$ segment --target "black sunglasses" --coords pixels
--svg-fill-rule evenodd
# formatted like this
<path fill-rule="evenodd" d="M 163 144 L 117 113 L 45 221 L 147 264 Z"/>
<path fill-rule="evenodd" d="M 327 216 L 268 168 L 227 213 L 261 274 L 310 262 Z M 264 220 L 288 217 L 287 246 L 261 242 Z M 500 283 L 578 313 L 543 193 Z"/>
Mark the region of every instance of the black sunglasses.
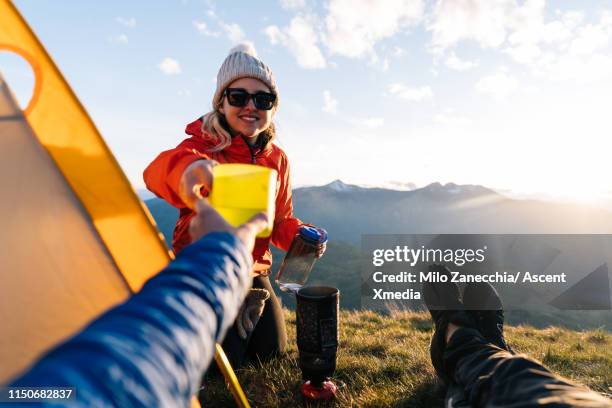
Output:
<path fill-rule="evenodd" d="M 252 94 L 241 88 L 227 88 L 224 93 L 227 98 L 229 104 L 235 107 L 244 107 L 249 103 L 249 99 L 253 99 L 255 107 L 260 110 L 269 110 L 273 108 L 276 99 L 276 95 L 271 93 L 260 91 Z"/>

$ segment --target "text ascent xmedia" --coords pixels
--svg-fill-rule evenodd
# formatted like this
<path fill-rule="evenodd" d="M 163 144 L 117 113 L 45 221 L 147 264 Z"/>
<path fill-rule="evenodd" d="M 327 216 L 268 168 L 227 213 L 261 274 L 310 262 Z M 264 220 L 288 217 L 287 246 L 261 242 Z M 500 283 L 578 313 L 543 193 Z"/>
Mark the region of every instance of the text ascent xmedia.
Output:
<path fill-rule="evenodd" d="M 466 283 L 479 283 L 483 282 L 492 283 L 526 284 L 535 283 L 565 283 L 567 278 L 566 273 L 554 274 L 539 274 L 528 272 L 496 272 L 488 274 L 484 273 L 474 274 L 465 274 L 455 271 L 450 271 L 450 274 L 444 274 L 434 271 L 414 273 L 412 272 L 404 272 L 389 274 L 378 271 L 372 274 L 372 279 L 375 283 L 386 284 L 437 283 L 443 282 Z M 372 288 L 372 300 L 417 300 L 421 299 L 421 292 L 412 288 L 406 288 L 402 290 L 394 290 L 388 287 L 383 288 Z"/>

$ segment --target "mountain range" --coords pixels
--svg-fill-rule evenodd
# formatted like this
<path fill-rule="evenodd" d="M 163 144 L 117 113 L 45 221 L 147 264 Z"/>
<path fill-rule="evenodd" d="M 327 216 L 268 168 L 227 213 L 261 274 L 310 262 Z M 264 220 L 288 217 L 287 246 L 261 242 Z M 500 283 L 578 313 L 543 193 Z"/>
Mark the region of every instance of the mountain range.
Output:
<path fill-rule="evenodd" d="M 297 188 L 293 190 L 294 214 L 306 222 L 325 228 L 329 232 L 330 239 L 355 244 L 359 243 L 362 234 L 440 234 L 444 233 L 533 234 L 589 234 L 612 233 L 612 211 L 582 205 L 532 200 L 520 200 L 507 197 L 483 186 L 432 183 L 424 187 L 406 191 L 381 188 L 368 188 L 347 184 L 338 180 L 323 186 Z M 154 198 L 145 201 L 164 235 L 169 238 L 178 212 L 160 199 Z"/>
<path fill-rule="evenodd" d="M 340 288 L 342 295 L 342 308 L 359 309 L 361 305 L 361 257 L 360 243 L 362 234 L 443 234 L 447 233 L 516 234 L 612 234 L 612 212 L 582 205 L 530 200 L 512 199 L 482 186 L 433 183 L 425 187 L 411 190 L 396 190 L 355 186 L 338 180 L 323 186 L 297 188 L 293 190 L 294 214 L 301 219 L 326 229 L 330 238 L 325 256 L 318 261 L 307 283 L 331 285 Z M 512 310 L 508 315 L 509 320 L 515 323 L 526 322 L 537 325 L 562 324 L 575 328 L 588 327 L 612 327 L 612 312 L 577 312 L 561 311 L 544 315 Z M 144 201 L 170 245 L 174 225 L 178 214 L 177 210 L 158 197 Z M 272 276 L 276 273 L 284 255 L 282 251 L 272 248 L 275 261 L 273 265 Z M 280 294 L 283 301 L 290 308 L 294 306 L 293 296 Z"/>
<path fill-rule="evenodd" d="M 326 228 L 333 239 L 356 243 L 360 241 L 362 234 L 426 234 L 455 233 L 538 234 L 612 233 L 612 212 L 582 205 L 529 200 L 512 199 L 480 185 L 465 185 L 432 183 L 425 187 L 406 191 L 359 187 L 337 180 L 325 186 L 294 189 L 294 200 L 295 214 L 305 221 Z"/>

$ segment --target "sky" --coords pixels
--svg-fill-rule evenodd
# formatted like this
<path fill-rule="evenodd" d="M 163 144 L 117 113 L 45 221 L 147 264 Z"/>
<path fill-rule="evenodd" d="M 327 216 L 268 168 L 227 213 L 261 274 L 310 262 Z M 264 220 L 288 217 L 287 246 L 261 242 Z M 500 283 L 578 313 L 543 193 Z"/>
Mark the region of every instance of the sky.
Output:
<path fill-rule="evenodd" d="M 143 189 L 142 171 L 156 155 L 185 139 L 184 125 L 210 110 L 217 70 L 230 49 L 239 42 L 252 42 L 260 58 L 274 70 L 281 104 L 274 119 L 278 130 L 278 145 L 288 153 L 294 186 L 319 185 L 338 179 L 353 184 L 402 188 L 434 182 L 483 185 L 519 197 L 540 197 L 612 204 L 611 142 L 612 70 L 612 1 L 421 0 L 270 0 L 264 1 L 160 0 L 155 2 L 18 0 L 14 2 L 80 98 L 134 186 Z M 0 69 L 24 105 L 31 92 L 32 75 L 26 63 L 2 52 Z"/>

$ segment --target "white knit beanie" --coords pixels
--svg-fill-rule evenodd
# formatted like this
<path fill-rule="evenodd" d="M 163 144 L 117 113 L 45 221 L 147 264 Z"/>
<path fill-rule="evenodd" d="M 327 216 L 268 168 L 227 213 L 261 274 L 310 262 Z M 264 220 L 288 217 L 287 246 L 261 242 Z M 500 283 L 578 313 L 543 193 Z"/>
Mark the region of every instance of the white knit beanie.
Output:
<path fill-rule="evenodd" d="M 232 48 L 221 66 L 217 75 L 217 87 L 213 99 L 213 109 L 217 109 L 220 105 L 222 99 L 223 93 L 229 84 L 238 79 L 243 78 L 254 78 L 264 82 L 277 97 L 274 106 L 277 107 L 279 99 L 276 84 L 271 69 L 258 58 L 255 50 L 252 44 L 248 43 L 242 43 Z"/>

